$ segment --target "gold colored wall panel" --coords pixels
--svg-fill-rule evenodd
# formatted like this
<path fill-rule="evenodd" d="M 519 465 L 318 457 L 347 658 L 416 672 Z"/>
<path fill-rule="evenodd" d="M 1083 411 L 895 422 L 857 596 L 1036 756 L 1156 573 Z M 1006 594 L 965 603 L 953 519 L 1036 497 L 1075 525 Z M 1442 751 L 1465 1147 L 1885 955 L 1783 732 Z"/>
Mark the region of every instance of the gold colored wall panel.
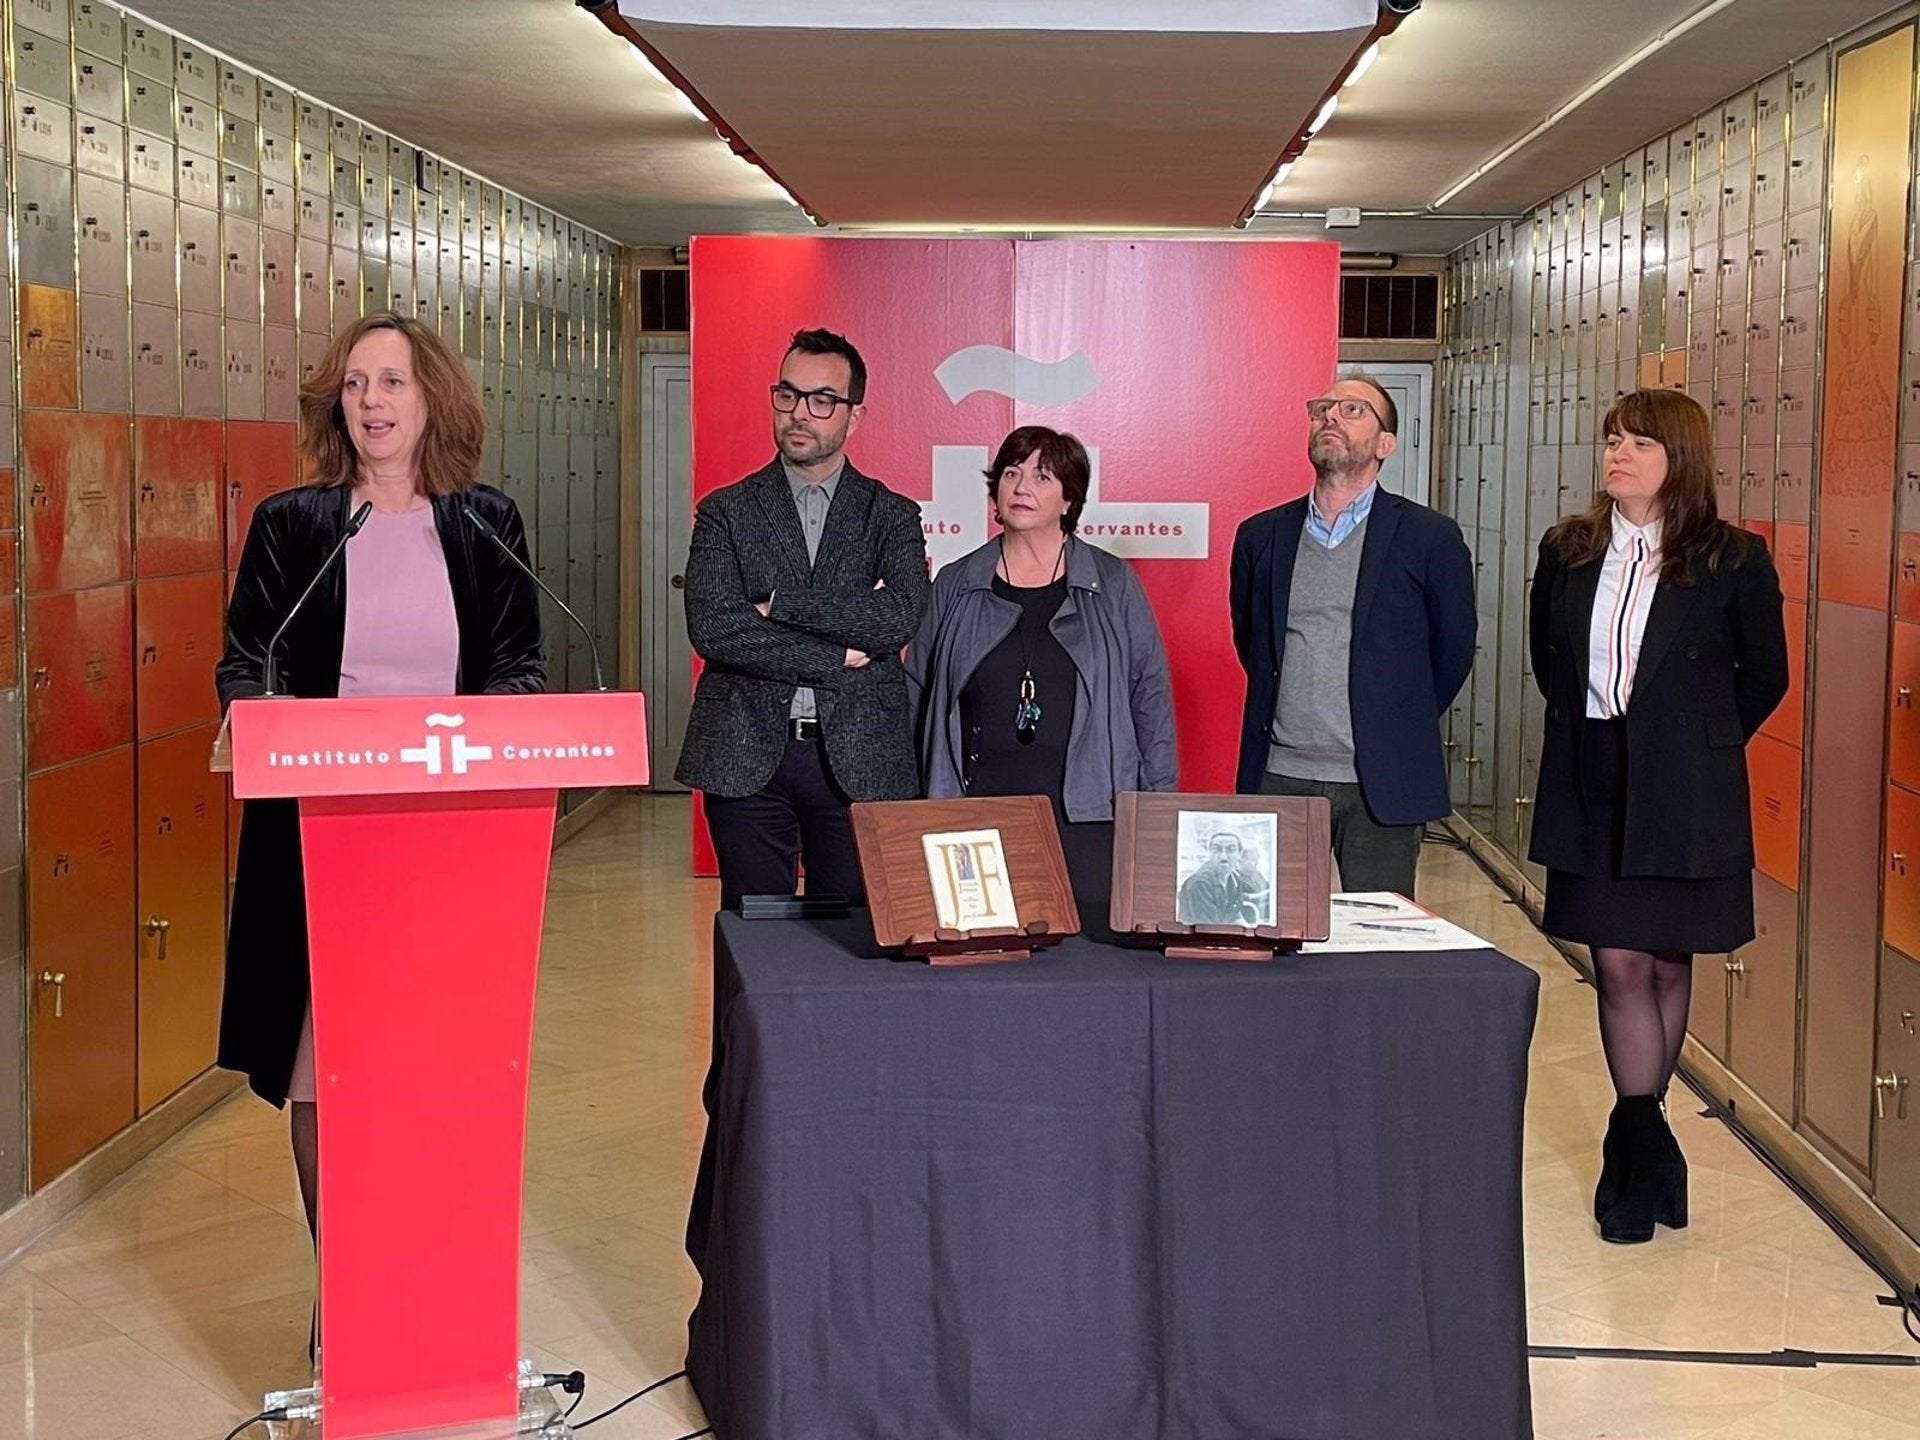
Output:
<path fill-rule="evenodd" d="M 1820 489 L 1819 598 L 1883 610 L 1888 603 L 1897 456 L 1905 264 L 1914 80 L 1914 29 L 1910 25 L 1841 56 L 1835 92 L 1835 165 L 1829 197 L 1830 237 Z"/>

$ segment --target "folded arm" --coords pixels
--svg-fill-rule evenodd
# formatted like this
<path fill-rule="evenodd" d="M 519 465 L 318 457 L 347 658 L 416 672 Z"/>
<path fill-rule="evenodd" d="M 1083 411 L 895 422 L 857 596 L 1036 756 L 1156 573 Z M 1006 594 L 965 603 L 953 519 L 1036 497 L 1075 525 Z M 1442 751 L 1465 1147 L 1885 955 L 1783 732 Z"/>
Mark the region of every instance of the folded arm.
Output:
<path fill-rule="evenodd" d="M 748 596 L 726 521 L 704 506 L 696 514 L 686 573 L 685 608 L 689 638 L 695 651 L 706 663 L 758 678 L 809 686 L 824 684 L 836 677 L 848 662 L 847 647 L 805 634 L 762 615 Z"/>
<path fill-rule="evenodd" d="M 889 505 L 880 549 L 878 583 L 821 576 L 815 584 L 776 590 L 766 617 L 781 626 L 873 656 L 897 652 L 913 638 L 925 611 L 930 590 L 926 546 L 917 505 Z"/>

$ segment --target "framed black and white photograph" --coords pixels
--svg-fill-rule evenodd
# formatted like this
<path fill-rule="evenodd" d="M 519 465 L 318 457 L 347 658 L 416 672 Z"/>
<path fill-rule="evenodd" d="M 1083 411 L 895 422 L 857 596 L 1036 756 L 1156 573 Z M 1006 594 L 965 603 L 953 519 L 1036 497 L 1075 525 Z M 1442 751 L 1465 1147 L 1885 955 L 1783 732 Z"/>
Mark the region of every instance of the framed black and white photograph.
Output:
<path fill-rule="evenodd" d="M 1273 924 L 1277 867 L 1277 823 L 1274 813 L 1230 813 L 1181 810 L 1178 814 L 1175 919 L 1186 925 L 1264 926 Z"/>

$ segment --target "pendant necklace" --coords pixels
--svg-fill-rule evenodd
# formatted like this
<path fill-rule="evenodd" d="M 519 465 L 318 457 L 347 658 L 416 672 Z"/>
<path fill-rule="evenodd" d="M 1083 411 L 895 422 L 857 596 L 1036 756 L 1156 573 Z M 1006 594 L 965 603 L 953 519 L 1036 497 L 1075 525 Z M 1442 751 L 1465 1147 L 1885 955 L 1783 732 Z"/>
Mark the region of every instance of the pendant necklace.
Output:
<path fill-rule="evenodd" d="M 1016 633 L 1020 642 L 1023 664 L 1023 672 L 1015 715 L 1015 739 L 1022 744 L 1031 744 L 1036 737 L 1043 711 L 1037 701 L 1037 688 L 1031 670 L 1031 662 L 1025 629 L 1025 609 L 1023 605 L 1021 618 L 1016 624 Z M 1052 576 L 1044 588 L 1049 588 L 1059 580 L 1063 569 L 1066 546 L 1064 541 L 1057 556 Z M 1009 588 L 1015 588 L 1011 575 L 1011 568 L 1007 561 L 1002 540 L 999 562 Z"/>

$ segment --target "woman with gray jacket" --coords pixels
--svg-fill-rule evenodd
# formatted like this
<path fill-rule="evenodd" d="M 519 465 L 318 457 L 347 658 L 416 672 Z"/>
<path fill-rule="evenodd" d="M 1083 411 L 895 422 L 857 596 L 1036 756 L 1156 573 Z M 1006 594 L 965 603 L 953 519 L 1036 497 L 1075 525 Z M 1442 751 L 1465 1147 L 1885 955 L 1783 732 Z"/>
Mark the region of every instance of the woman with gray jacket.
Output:
<path fill-rule="evenodd" d="M 923 624 L 905 656 L 927 797 L 1044 794 L 1052 801 L 1082 918 L 1089 930 L 1104 930 L 1111 884 L 1114 795 L 1127 790 L 1170 791 L 1178 785 L 1175 730 L 1167 661 L 1154 615 L 1137 578 L 1125 561 L 1072 535 L 1089 493 L 1091 463 L 1075 437 L 1036 425 L 1009 433 L 985 474 L 999 537 L 940 570 Z"/>

